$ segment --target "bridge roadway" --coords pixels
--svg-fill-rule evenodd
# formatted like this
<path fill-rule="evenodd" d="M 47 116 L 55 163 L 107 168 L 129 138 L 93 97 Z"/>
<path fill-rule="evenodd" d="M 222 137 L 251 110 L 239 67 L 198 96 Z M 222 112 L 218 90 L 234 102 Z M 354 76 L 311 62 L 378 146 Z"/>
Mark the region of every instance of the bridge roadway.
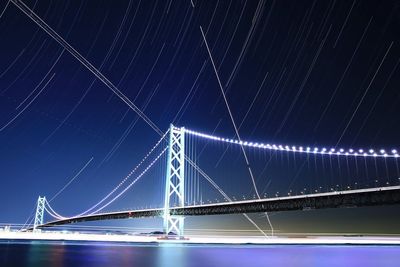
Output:
<path fill-rule="evenodd" d="M 207 215 L 270 212 L 332 208 L 356 207 L 400 204 L 400 186 L 390 186 L 386 187 L 340 191 L 302 195 L 279 197 L 251 200 L 247 200 L 231 202 L 226 202 L 171 208 L 169 212 L 173 215 L 192 216 Z M 119 219 L 150 217 L 158 217 L 163 215 L 164 209 L 161 208 L 136 210 L 102 213 L 69 218 L 46 223 L 37 227 L 43 228 L 81 222 L 89 221 Z"/>

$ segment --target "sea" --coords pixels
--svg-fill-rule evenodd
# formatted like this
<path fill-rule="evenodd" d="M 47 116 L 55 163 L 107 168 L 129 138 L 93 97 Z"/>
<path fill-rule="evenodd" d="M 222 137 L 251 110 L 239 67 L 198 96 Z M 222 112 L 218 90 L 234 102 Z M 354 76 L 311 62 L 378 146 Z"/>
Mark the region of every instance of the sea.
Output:
<path fill-rule="evenodd" d="M 274 267 L 281 266 L 290 267 L 294 266 L 321 267 L 345 266 L 376 267 L 380 266 L 391 267 L 400 267 L 400 246 L 384 246 L 362 245 L 355 246 L 331 245 L 226 245 L 167 244 L 149 243 L 144 244 L 136 243 L 115 243 L 43 241 L 0 241 L 0 267 L 29 266 L 41 266 L 61 267 L 72 266 L 76 267 L 83 266 L 87 267 L 92 266 L 100 267 L 105 266 L 175 267 L 248 267 L 269 266 Z"/>

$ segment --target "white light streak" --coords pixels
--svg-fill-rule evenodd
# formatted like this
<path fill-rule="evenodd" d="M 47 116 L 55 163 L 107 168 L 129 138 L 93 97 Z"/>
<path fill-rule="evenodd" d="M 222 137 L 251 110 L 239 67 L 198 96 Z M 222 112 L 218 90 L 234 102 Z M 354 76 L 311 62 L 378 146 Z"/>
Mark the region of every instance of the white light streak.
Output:
<path fill-rule="evenodd" d="M 147 159 L 152 153 L 159 145 L 165 137 L 169 131 L 169 129 L 159 140 L 153 147 L 146 155 L 126 177 L 109 193 L 98 202 L 88 209 L 80 214 L 76 215 L 79 216 L 80 216 L 88 213 L 97 207 L 107 199 L 125 183 L 137 170 Z"/>
<path fill-rule="evenodd" d="M 48 203 L 47 204 L 49 209 L 45 208 L 48 213 L 53 217 L 59 219 L 65 219 L 83 216 L 84 215 L 91 215 L 103 209 L 109 205 L 117 199 L 124 193 L 146 173 L 150 167 L 154 165 L 154 164 L 165 152 L 168 146 L 151 162 L 143 172 L 122 191 L 115 197 L 107 203 L 100 208 L 93 212 L 89 214 L 88 213 L 97 207 L 101 204 L 106 200 L 126 182 L 137 170 L 146 160 L 164 139 L 166 135 L 169 131 L 167 131 L 153 147 L 139 163 L 116 187 L 102 199 L 91 207 L 85 211 L 77 215 L 69 217 L 65 217 L 61 215 L 54 211 Z"/>
<path fill-rule="evenodd" d="M 149 165 L 130 183 L 127 187 L 112 199 L 101 207 L 94 211 L 93 214 L 94 214 L 100 211 L 112 203 L 116 200 L 134 185 L 143 175 L 147 173 L 147 172 L 157 161 L 165 152 L 168 148 L 168 145 Z"/>

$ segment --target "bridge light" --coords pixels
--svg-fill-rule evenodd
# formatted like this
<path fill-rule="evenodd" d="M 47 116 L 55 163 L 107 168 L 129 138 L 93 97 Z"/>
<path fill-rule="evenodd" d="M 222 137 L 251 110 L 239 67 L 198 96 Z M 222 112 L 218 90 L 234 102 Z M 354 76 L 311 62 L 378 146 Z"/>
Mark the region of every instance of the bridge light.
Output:
<path fill-rule="evenodd" d="M 243 145 L 257 148 L 278 150 L 283 151 L 301 152 L 308 153 L 320 154 L 325 155 L 323 154 L 347 155 L 362 156 L 369 157 L 367 156 L 382 157 L 400 157 L 396 149 L 390 150 L 390 153 L 382 149 L 381 150 L 367 149 L 369 150 L 360 149 L 356 150 L 352 149 L 347 150 L 342 148 L 338 149 L 334 148 L 327 149 L 327 148 L 310 147 L 279 145 L 268 144 L 245 141 L 235 140 L 237 139 L 224 138 L 207 134 L 202 133 L 183 128 L 174 128 L 176 129 L 180 129 L 182 132 L 196 136 L 222 142 Z M 134 171 L 129 174 L 131 175 L 136 171 Z M 373 155 L 377 152 L 377 156 Z"/>

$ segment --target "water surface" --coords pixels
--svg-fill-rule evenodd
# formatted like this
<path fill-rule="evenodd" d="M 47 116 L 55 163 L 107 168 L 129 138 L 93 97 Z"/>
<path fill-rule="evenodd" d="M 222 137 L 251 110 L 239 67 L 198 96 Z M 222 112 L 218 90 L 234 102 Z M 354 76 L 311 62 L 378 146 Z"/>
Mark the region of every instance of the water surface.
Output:
<path fill-rule="evenodd" d="M 262 266 L 311 266 L 315 267 L 348 266 L 372 267 L 383 266 L 400 266 L 400 246 L 327 246 L 305 245 L 266 245 L 262 246 L 242 245 L 182 245 L 135 244 L 58 242 L 18 242 L 0 241 L 0 266 L 55 266 L 59 267 L 68 266 L 115 266 L 178 267 L 182 266 L 199 267 L 218 267 L 227 266 L 231 267 Z"/>

